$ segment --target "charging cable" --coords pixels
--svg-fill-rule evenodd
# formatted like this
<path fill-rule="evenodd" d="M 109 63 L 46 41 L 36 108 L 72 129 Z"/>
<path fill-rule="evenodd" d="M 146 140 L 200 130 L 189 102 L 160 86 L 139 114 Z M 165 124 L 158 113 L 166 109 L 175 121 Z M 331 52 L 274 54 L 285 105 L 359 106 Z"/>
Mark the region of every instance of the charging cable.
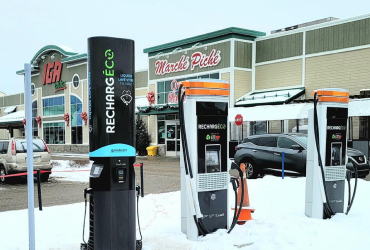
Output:
<path fill-rule="evenodd" d="M 352 176 L 352 172 L 348 170 L 347 171 L 346 177 L 348 184 L 349 189 L 348 193 L 349 195 L 348 200 L 348 204 L 346 214 L 347 216 L 351 208 L 352 207 L 356 192 L 357 186 L 358 176 L 358 172 L 357 165 L 354 161 L 353 164 L 355 175 L 355 184 L 352 199 L 351 196 L 351 188 L 350 181 Z"/>
<path fill-rule="evenodd" d="M 85 222 L 86 218 L 87 204 L 87 194 L 89 194 L 93 191 L 92 190 L 91 188 L 85 188 L 84 191 L 85 208 L 84 214 L 83 229 L 83 233 L 82 238 L 84 243 L 81 243 L 80 248 L 82 250 L 86 250 L 88 249 L 87 246 L 88 245 L 85 240 L 84 238 L 85 232 Z"/>
<path fill-rule="evenodd" d="M 141 189 L 140 191 L 140 186 L 136 186 L 137 198 L 137 214 L 138 228 L 140 235 L 140 240 L 136 240 L 136 250 L 141 250 L 142 248 L 142 235 L 140 226 L 139 213 L 139 200 Z"/>
<path fill-rule="evenodd" d="M 233 162 L 231 166 L 231 169 L 234 170 L 234 169 L 238 170 L 239 173 L 239 178 L 236 178 L 232 177 L 231 181 L 233 186 L 236 201 L 235 202 L 235 207 L 233 220 L 231 225 L 227 233 L 229 233 L 232 231 L 236 224 L 239 218 L 244 200 L 244 187 L 243 172 L 239 166 L 234 162 Z M 237 213 L 237 194 L 238 182 L 238 181 L 240 177 L 241 183 L 241 190 L 242 188 L 241 198 L 238 211 Z"/>

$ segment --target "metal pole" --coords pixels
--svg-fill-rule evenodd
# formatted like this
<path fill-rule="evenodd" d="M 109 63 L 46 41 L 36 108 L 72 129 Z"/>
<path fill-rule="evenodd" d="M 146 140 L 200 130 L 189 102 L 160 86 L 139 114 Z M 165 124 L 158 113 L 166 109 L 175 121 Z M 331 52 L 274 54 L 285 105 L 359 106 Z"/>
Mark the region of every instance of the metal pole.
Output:
<path fill-rule="evenodd" d="M 25 109 L 26 127 L 27 149 L 27 173 L 28 195 L 28 210 L 29 232 L 29 250 L 35 250 L 35 232 L 34 209 L 34 188 L 33 165 L 33 149 L 32 126 L 32 114 L 31 91 L 31 65 L 28 63 L 24 64 L 25 72 Z"/>
<path fill-rule="evenodd" d="M 286 153 L 282 152 L 282 179 L 284 179 L 284 168 L 285 154 Z"/>
<path fill-rule="evenodd" d="M 37 170 L 37 180 L 38 194 L 39 210 L 42 211 L 42 203 L 41 188 L 41 174 L 40 170 Z"/>
<path fill-rule="evenodd" d="M 140 163 L 140 167 L 141 179 L 141 197 L 144 197 L 144 182 L 143 167 L 143 163 Z"/>
<path fill-rule="evenodd" d="M 237 126 L 237 134 L 238 140 L 238 144 L 240 144 L 239 141 L 239 127 L 241 126 Z"/>

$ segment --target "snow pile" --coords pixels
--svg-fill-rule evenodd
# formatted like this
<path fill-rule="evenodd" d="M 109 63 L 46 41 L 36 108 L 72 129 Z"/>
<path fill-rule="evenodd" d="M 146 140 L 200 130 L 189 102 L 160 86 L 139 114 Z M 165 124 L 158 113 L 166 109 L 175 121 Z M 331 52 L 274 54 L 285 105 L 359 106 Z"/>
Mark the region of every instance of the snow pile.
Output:
<path fill-rule="evenodd" d="M 70 181 L 89 182 L 89 177 L 90 173 L 89 170 L 91 169 L 92 161 L 88 164 L 81 166 L 77 164 L 73 161 L 59 160 L 54 160 L 53 162 L 52 175 L 51 173 L 50 177 L 58 178 L 61 178 L 61 180 Z"/>
<path fill-rule="evenodd" d="M 368 196 L 370 189 L 370 182 L 359 180 L 358 189 L 353 207 L 349 215 L 339 214 L 330 220 L 323 220 L 307 218 L 304 213 L 305 197 L 305 178 L 287 178 L 283 180 L 277 177 L 266 176 L 266 178 L 248 181 L 251 205 L 255 207 L 256 211 L 253 215 L 253 220 L 241 226 L 237 225 L 231 234 L 227 234 L 225 230 L 219 230 L 215 233 L 201 238 L 198 242 L 189 241 L 181 231 L 180 191 L 176 192 L 160 194 L 152 194 L 140 199 L 140 219 L 143 236 L 143 250 L 168 249 L 196 249 L 249 249 L 253 250 L 284 249 L 368 249 L 368 237 L 370 230 L 370 203 Z M 43 213 L 35 210 L 36 222 L 36 250 L 53 249 L 79 249 L 79 245 L 82 240 L 82 230 L 84 207 L 84 203 L 44 208 Z M 0 235 L 1 249 L 28 249 L 27 210 L 0 212 L 0 220 L 4 226 Z M 88 236 L 87 230 L 85 236 L 86 240 Z"/>

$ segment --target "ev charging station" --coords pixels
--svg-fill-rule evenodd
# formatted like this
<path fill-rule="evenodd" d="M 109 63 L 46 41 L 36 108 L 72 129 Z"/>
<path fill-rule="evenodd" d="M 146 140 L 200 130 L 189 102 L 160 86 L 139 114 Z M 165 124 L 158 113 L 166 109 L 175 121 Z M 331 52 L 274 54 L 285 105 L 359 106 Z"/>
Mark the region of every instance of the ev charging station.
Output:
<path fill-rule="evenodd" d="M 228 212 L 229 208 L 228 199 L 228 189 L 230 180 L 228 162 L 228 136 L 229 132 L 228 119 L 229 82 L 218 80 L 199 79 L 195 80 L 184 81 L 180 83 L 179 92 L 179 112 L 181 132 L 181 152 L 180 156 L 181 178 L 181 231 L 186 234 L 189 240 L 197 240 L 199 236 L 216 231 L 218 229 L 228 229 Z"/>
<path fill-rule="evenodd" d="M 314 108 L 309 110 L 308 142 L 306 170 L 306 191 L 305 214 L 309 217 L 324 219 L 329 218 L 335 214 L 344 212 L 344 198 L 346 171 L 347 155 L 347 127 L 348 113 L 349 91 L 342 89 L 322 89 L 314 91 Z"/>
<path fill-rule="evenodd" d="M 125 250 L 131 250 L 136 248 L 136 225 L 135 180 L 134 163 L 136 159 L 135 140 L 135 110 L 134 63 L 134 41 L 126 39 L 102 37 L 93 37 L 88 39 L 89 120 L 90 144 L 89 156 L 93 163 L 90 175 L 90 189 L 84 191 L 90 195 L 89 217 L 90 225 L 90 232 L 88 242 L 81 245 L 81 249 L 108 250 L 118 249 Z"/>

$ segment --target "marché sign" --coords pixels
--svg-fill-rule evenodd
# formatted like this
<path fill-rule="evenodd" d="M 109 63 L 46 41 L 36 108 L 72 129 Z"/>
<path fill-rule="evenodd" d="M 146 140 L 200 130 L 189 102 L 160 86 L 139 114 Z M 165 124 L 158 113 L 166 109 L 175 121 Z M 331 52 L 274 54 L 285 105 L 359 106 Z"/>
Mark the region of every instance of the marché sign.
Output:
<path fill-rule="evenodd" d="M 205 54 L 201 52 L 197 51 L 192 54 L 190 58 L 188 56 L 182 55 L 179 61 L 170 64 L 167 60 L 157 60 L 155 63 L 155 69 L 156 67 L 155 74 L 158 75 L 163 75 L 171 73 L 185 71 L 190 67 L 192 71 L 197 67 L 202 68 L 216 66 L 220 63 L 221 59 L 221 51 L 213 49 L 209 55 Z"/>

